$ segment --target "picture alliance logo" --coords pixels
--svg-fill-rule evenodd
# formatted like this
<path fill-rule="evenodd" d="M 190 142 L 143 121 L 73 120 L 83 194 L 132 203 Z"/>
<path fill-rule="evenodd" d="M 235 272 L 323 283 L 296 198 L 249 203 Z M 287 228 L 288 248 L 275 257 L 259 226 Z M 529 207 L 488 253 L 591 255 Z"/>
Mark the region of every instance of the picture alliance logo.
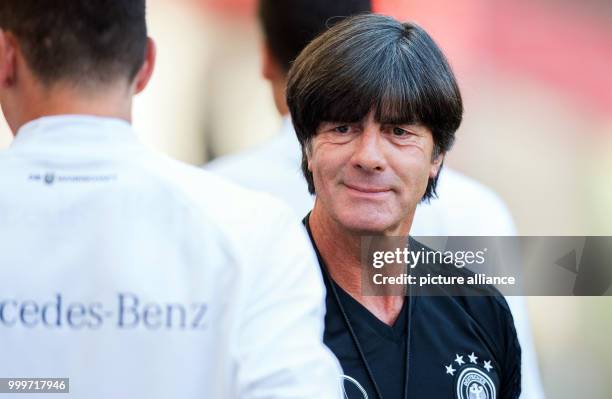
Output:
<path fill-rule="evenodd" d="M 151 331 L 162 330 L 190 331 L 197 330 L 204 330 L 208 327 L 209 311 L 207 303 L 203 302 L 190 302 L 192 303 L 144 301 L 138 295 L 131 293 L 118 293 L 112 304 L 101 301 L 83 302 L 67 300 L 63 294 L 56 294 L 53 299 L 41 301 L 26 299 L 9 298 L 0 300 L 0 325 L 9 328 L 37 328 L 83 330 L 94 330 L 106 327 L 124 330 L 137 329 L 143 329 Z"/>

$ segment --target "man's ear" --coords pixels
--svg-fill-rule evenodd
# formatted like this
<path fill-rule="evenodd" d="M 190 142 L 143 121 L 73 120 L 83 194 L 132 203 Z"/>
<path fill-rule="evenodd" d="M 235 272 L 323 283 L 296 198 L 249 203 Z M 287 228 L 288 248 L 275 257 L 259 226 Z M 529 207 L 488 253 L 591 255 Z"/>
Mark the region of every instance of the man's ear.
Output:
<path fill-rule="evenodd" d="M 280 73 L 280 68 L 267 43 L 264 41 L 261 45 L 261 50 L 262 62 L 261 71 L 262 75 L 265 79 L 269 81 L 273 81 L 277 78 Z"/>
<path fill-rule="evenodd" d="M 10 33 L 0 29 L 0 88 L 8 87 L 14 83 L 16 71 L 16 42 Z"/>
<path fill-rule="evenodd" d="M 156 47 L 155 43 L 152 38 L 147 38 L 147 42 L 145 58 L 144 62 L 136 76 L 134 84 L 134 94 L 138 94 L 144 90 L 149 82 L 154 70 L 156 59 Z"/>
<path fill-rule="evenodd" d="M 308 170 L 312 173 L 312 144 L 311 140 L 309 140 L 305 143 L 304 148 L 304 156 L 306 157 Z"/>
<path fill-rule="evenodd" d="M 431 178 L 435 178 L 438 174 L 440 170 L 442 164 L 444 160 L 445 154 L 446 153 L 439 153 L 433 160 L 430 169 L 429 177 Z"/>

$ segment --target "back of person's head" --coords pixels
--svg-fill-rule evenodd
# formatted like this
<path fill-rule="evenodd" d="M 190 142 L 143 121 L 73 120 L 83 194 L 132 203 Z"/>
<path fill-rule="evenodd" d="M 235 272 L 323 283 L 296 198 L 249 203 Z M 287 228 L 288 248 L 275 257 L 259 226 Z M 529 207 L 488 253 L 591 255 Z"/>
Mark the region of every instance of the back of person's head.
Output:
<path fill-rule="evenodd" d="M 0 0 L 0 29 L 13 35 L 16 39 L 27 65 L 38 80 L 47 87 L 61 81 L 77 86 L 88 86 L 112 82 L 123 78 L 130 81 L 136 76 L 144 61 L 147 45 L 147 30 L 145 18 L 146 0 Z"/>
<path fill-rule="evenodd" d="M 371 0 L 260 0 L 259 7 L 259 15 L 266 43 L 270 51 L 282 69 L 286 72 L 302 50 L 318 35 L 345 18 L 351 16 L 372 11 Z"/>

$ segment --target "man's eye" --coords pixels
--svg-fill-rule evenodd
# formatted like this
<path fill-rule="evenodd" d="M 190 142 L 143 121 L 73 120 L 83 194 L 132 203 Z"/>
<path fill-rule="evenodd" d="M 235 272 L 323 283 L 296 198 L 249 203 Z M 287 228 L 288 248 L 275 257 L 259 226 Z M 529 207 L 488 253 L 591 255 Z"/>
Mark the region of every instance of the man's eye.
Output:
<path fill-rule="evenodd" d="M 394 127 L 392 131 L 394 136 L 399 136 L 397 137 L 408 135 L 409 133 L 409 132 L 403 129 L 398 127 Z"/>
<path fill-rule="evenodd" d="M 350 129 L 348 125 L 341 125 L 343 126 L 338 126 L 334 128 L 334 131 L 341 133 L 348 133 Z"/>

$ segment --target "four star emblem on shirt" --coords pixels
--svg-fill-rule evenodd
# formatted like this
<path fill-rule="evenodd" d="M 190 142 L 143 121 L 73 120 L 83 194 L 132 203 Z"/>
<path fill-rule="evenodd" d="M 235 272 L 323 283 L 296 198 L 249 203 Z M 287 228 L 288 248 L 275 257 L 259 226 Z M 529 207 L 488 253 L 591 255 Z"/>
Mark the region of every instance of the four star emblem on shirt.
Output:
<path fill-rule="evenodd" d="M 446 374 L 453 376 L 457 370 L 453 367 L 455 362 L 459 369 L 466 364 L 472 364 L 478 366 L 480 366 L 478 358 L 473 351 L 471 354 L 467 355 L 455 354 L 455 360 L 451 361 L 449 365 L 444 365 L 446 370 Z M 487 372 L 491 372 L 494 367 L 491 360 L 482 361 L 482 366 Z M 469 363 L 464 360 L 464 355 L 469 359 Z"/>

